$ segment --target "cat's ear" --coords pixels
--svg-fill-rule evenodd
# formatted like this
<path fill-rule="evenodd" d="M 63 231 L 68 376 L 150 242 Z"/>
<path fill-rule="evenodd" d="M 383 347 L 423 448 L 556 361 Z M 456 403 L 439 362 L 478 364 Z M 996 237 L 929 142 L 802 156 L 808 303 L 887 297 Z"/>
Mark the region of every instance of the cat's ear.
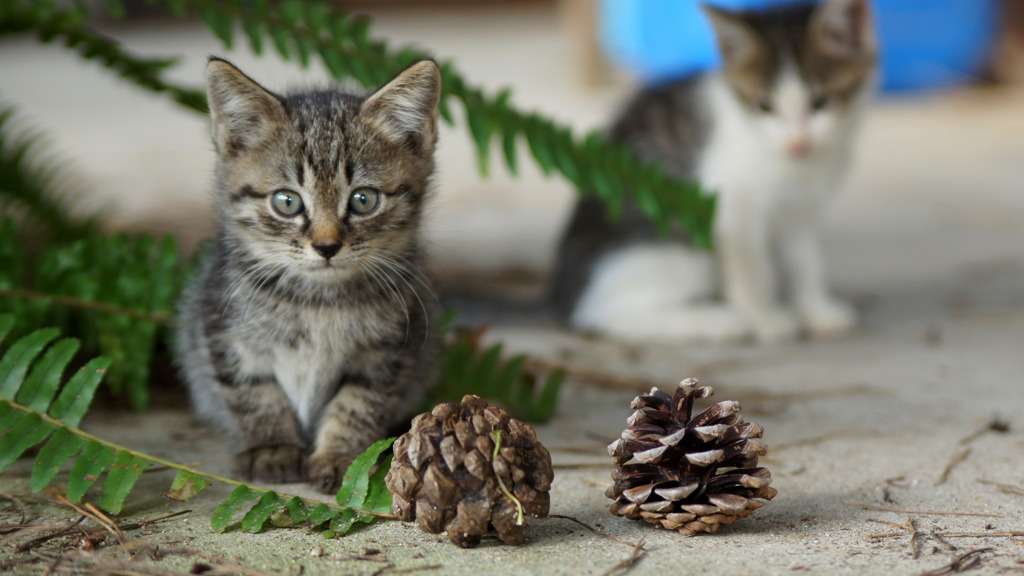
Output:
<path fill-rule="evenodd" d="M 437 64 L 430 60 L 425 60 L 412 65 L 387 84 L 368 97 L 361 107 L 360 114 L 382 135 L 393 142 L 406 144 L 415 151 L 431 151 L 436 139 L 436 127 L 441 85 L 441 75 Z"/>
<path fill-rule="evenodd" d="M 754 59 L 760 52 L 763 44 L 758 33 L 748 24 L 735 14 L 706 4 L 701 4 L 701 7 L 709 19 L 715 31 L 719 49 L 726 64 L 742 64 L 747 63 Z"/>
<path fill-rule="evenodd" d="M 210 58 L 206 70 L 206 85 L 214 144 L 220 154 L 231 155 L 260 143 L 269 137 L 275 127 L 287 119 L 283 104 L 278 97 L 255 82 L 230 63 L 219 58 Z"/>
<path fill-rule="evenodd" d="M 812 38 L 823 52 L 842 57 L 853 57 L 874 52 L 877 43 L 871 10 L 868 0 L 825 0 L 816 10 L 812 18 L 811 27 Z"/>

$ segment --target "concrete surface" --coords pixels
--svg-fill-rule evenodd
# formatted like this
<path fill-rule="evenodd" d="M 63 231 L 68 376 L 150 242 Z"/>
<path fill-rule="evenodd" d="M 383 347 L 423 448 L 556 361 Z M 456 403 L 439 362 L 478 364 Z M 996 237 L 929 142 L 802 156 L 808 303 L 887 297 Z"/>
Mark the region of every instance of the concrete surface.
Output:
<path fill-rule="evenodd" d="M 537 430 L 557 463 L 551 513 L 569 515 L 627 542 L 646 541 L 634 574 L 922 574 L 945 566 L 971 550 L 986 548 L 972 574 L 1024 574 L 1024 494 L 1003 492 L 988 481 L 1024 487 L 1024 90 L 1002 87 L 880 102 L 866 127 L 848 189 L 829 216 L 826 241 L 835 287 L 859 306 L 863 320 L 860 331 L 844 340 L 773 347 L 635 346 L 591 340 L 546 327 L 496 326 L 488 338 L 577 369 L 617 375 L 615 382 L 572 381 L 564 390 L 559 416 Z M 69 153 L 115 225 L 137 229 L 173 230 L 194 238 L 203 235 L 211 156 L 201 119 L 123 87 L 93 67 L 83 67 L 60 49 L 37 47 L 26 38 L 0 46 L 0 91 L 52 135 L 59 150 Z M 762 423 L 770 452 L 762 463 L 772 471 L 779 495 L 763 509 L 716 534 L 688 538 L 608 515 L 609 461 L 602 448 L 624 429 L 630 399 L 651 382 L 670 390 L 687 375 L 716 387 L 715 400 L 741 400 L 747 419 Z M 387 522 L 335 541 L 300 530 L 215 534 L 208 527 L 209 512 L 225 491 L 212 490 L 188 506 L 193 512 L 128 535 L 134 541 L 204 551 L 270 574 L 381 574 L 387 564 L 350 558 L 376 549 L 394 566 L 387 571 L 419 568 L 437 574 L 607 574 L 633 549 L 562 519 L 531 520 L 531 539 L 518 549 L 487 539 L 479 549 L 461 550 L 410 525 Z M 487 86 L 515 85 L 515 103 L 585 127 L 598 126 L 629 87 L 626 80 L 598 89 L 578 86 L 552 8 L 534 5 L 493 11 L 380 13 L 377 30 L 403 42 L 414 41 L 455 59 L 468 78 Z M 438 266 L 450 272 L 485 274 L 511 268 L 543 274 L 572 196 L 562 182 L 544 180 L 532 170 L 516 181 L 497 170 L 493 180 L 480 180 L 464 133 L 449 130 L 442 137 L 437 202 L 429 237 Z M 178 401 L 145 415 L 97 413 L 85 422 L 88 430 L 154 453 L 227 473 L 230 442 L 195 424 Z M 186 53 L 177 77 L 198 85 L 205 53 L 222 53 L 196 25 L 115 30 L 128 46 L 146 53 Z M 147 475 L 128 502 L 127 518 L 155 517 L 184 508 L 158 499 L 171 476 Z M 309 79 L 277 61 L 257 61 L 243 51 L 230 57 L 270 87 Z M 25 492 L 28 462 L 0 476 L 0 492 Z M 167 554 L 157 565 L 185 572 L 202 556 Z M 962 441 L 998 417 L 1010 425 L 1008 433 L 986 432 L 963 445 Z M 908 516 L 916 521 L 920 554 L 914 558 L 911 532 L 885 523 L 908 525 Z M 965 459 L 940 480 L 953 456 L 967 449 Z M 911 514 L 860 507 L 861 504 L 931 513 Z M 30 503 L 31 514 L 56 512 Z M 17 515 L 0 499 L 5 519 Z M 0 551 L 13 542 L 0 533 Z"/>

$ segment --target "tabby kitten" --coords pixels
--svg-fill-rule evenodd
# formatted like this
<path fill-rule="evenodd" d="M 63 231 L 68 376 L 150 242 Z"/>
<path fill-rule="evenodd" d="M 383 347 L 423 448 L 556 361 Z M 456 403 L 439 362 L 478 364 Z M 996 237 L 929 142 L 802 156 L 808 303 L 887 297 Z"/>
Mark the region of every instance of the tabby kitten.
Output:
<path fill-rule="evenodd" d="M 418 62 L 366 98 L 329 89 L 280 95 L 264 89 L 228 62 L 214 57 L 207 65 L 206 78 L 216 156 L 216 234 L 202 269 L 180 306 L 179 360 L 198 414 L 233 431 L 239 439 L 237 463 L 245 477 L 268 482 L 308 481 L 323 492 L 335 491 L 353 458 L 420 407 L 432 377 L 433 340 L 431 290 L 420 270 L 418 231 L 433 164 L 440 83 L 439 68 L 431 61 Z"/>
<path fill-rule="evenodd" d="M 803 3 L 759 11 L 733 12 L 707 7 L 724 63 L 722 70 L 644 90 L 628 106 L 610 131 L 610 138 L 632 149 L 640 158 L 663 165 L 674 177 L 699 180 L 706 189 L 717 193 L 717 211 L 714 222 L 715 256 L 691 248 L 680 232 L 662 238 L 633 205 L 620 220 L 609 219 L 601 202 L 589 198 L 579 203 L 561 243 L 553 299 L 574 328 L 630 339 L 677 339 L 732 340 L 753 336 L 766 343 L 794 339 L 802 329 L 819 336 L 844 333 L 856 323 L 853 308 L 829 295 L 818 237 L 821 207 L 840 183 L 850 156 L 853 137 L 873 83 L 877 50 L 868 0 L 825 0 L 822 4 Z"/>

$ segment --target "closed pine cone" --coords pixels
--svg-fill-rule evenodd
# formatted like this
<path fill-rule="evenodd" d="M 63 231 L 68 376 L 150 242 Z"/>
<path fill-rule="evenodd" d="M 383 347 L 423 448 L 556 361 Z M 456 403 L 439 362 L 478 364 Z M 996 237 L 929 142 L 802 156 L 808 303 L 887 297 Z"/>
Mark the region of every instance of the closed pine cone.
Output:
<path fill-rule="evenodd" d="M 481 536 L 493 529 L 504 543 L 516 545 L 523 543 L 528 532 L 523 516 L 546 517 L 549 510 L 549 494 L 553 473 L 549 452 L 540 444 L 532 427 L 510 417 L 504 409 L 490 406 L 478 396 L 466 395 L 460 404 L 444 403 L 413 420 L 411 429 L 394 443 L 394 459 L 385 480 L 393 497 L 393 510 L 403 521 L 415 520 L 421 529 L 434 534 L 446 531 L 452 542 L 462 547 L 474 547 L 480 542 Z M 522 507 L 521 511 L 509 494 L 514 495 Z"/>
<path fill-rule="evenodd" d="M 637 411 L 627 420 L 630 425 L 608 449 L 616 464 L 613 474 L 614 483 L 605 494 L 615 501 L 610 508 L 614 514 L 640 520 L 687 535 L 716 531 L 720 526 L 749 515 L 765 503 L 754 499 L 771 500 L 777 492 L 770 486 L 771 474 L 766 468 L 756 467 L 759 456 L 765 454 L 766 448 L 755 440 L 764 434 L 761 426 L 743 421 L 738 402 L 720 402 L 691 417 L 694 400 L 711 396 L 714 389 L 700 386 L 695 378 L 682 381 L 672 397 L 654 387 L 650 393 L 638 396 L 630 405 Z"/>

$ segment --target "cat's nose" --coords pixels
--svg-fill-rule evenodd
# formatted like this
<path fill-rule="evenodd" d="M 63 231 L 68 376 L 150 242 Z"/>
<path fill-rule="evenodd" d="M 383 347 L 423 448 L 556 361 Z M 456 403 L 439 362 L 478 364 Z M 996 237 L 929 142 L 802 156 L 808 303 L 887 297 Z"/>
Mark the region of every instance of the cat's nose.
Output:
<path fill-rule="evenodd" d="M 334 256 L 340 251 L 341 245 L 340 243 L 314 243 L 312 246 L 316 252 L 328 260 Z"/>
<path fill-rule="evenodd" d="M 797 137 L 787 141 L 787 150 L 789 154 L 795 157 L 802 157 L 808 155 L 811 150 L 811 143 L 809 138 Z"/>

